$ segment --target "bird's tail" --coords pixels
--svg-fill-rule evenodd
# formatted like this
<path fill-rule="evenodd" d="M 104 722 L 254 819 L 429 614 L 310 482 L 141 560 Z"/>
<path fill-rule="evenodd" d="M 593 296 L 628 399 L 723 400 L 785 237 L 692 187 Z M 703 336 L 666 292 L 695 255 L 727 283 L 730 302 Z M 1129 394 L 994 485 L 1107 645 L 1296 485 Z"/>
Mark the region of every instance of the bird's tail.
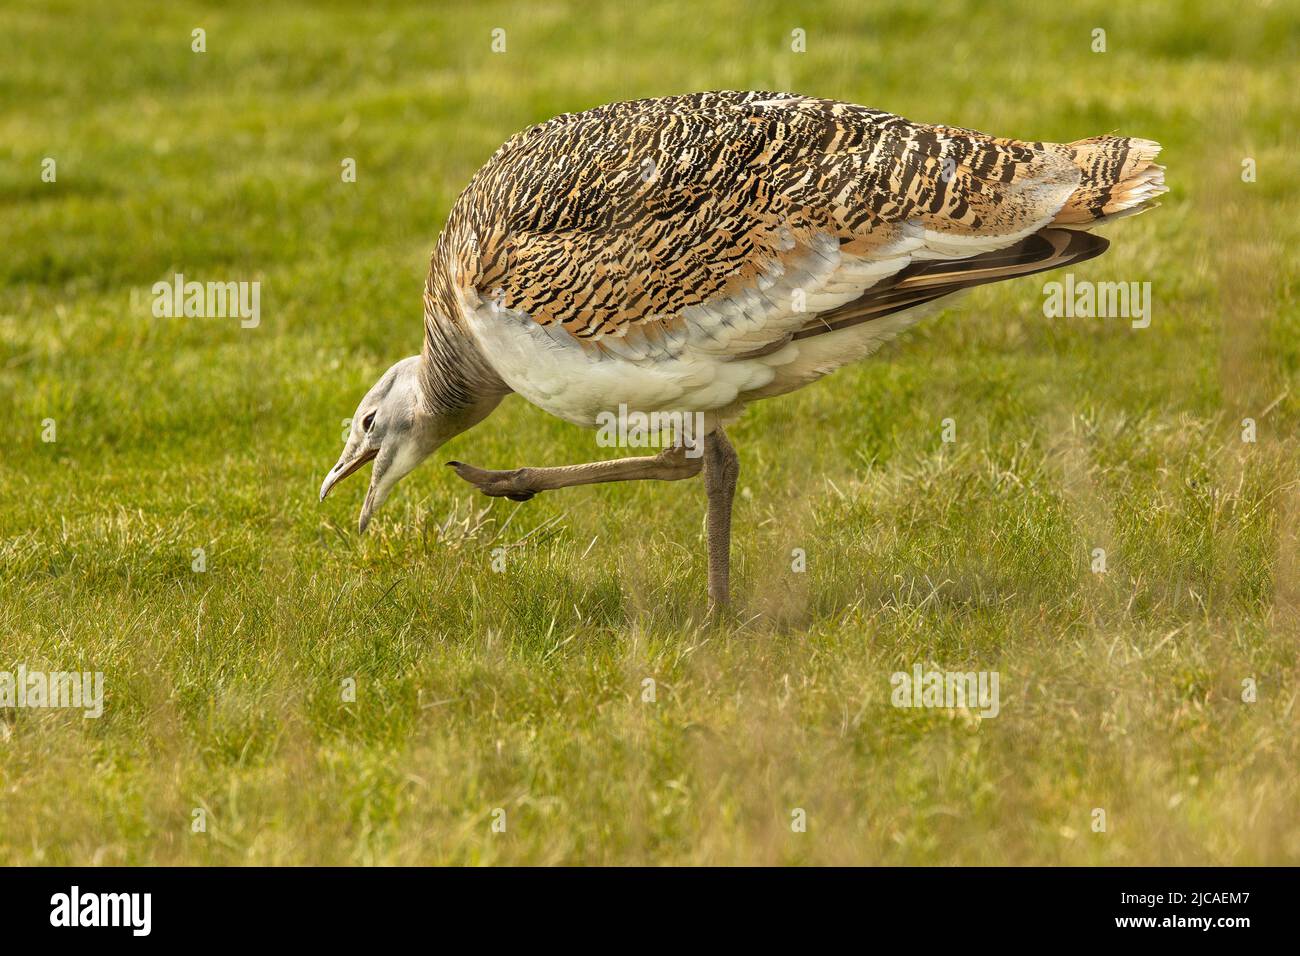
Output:
<path fill-rule="evenodd" d="M 1153 162 L 1161 149 L 1161 145 L 1151 140 L 1111 136 L 1098 136 L 1067 144 L 1044 144 L 1051 150 L 1069 159 L 1081 172 L 1080 184 L 1051 221 L 1053 225 L 1073 229 L 1085 229 L 1144 211 L 1156 205 L 1154 199 L 1165 192 L 1164 167 Z"/>

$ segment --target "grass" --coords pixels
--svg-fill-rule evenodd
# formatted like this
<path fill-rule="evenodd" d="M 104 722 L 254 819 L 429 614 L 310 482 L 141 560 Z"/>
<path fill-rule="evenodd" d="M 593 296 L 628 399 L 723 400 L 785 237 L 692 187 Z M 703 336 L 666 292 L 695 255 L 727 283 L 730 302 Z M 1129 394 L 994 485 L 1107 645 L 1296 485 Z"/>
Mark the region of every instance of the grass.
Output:
<path fill-rule="evenodd" d="M 1159 864 L 1300 863 L 1297 639 L 1300 635 L 1297 241 L 1297 9 L 1292 2 L 1050 6 L 1024 3 L 676 4 L 163 4 L 16 2 L 0 12 L 0 336 L 0 668 L 103 670 L 108 704 L 99 721 L 60 711 L 0 711 L 0 864 L 580 863 Z M 1162 141 L 1172 189 L 1161 210 L 1110 228 L 1111 252 L 1074 270 L 1079 279 L 1152 282 L 1154 321 L 1044 319 L 1039 279 L 984 286 L 877 358 L 793 395 L 754 406 L 731 434 L 743 460 L 733 570 L 737 618 L 715 628 L 704 621 L 703 492 L 699 485 L 625 484 L 488 503 L 436 464 L 409 477 L 363 539 L 355 535 L 358 478 L 319 506 L 314 491 L 340 449 L 341 423 L 380 370 L 420 347 L 420 288 L 436 233 L 459 188 L 506 135 L 556 113 L 635 96 L 743 87 L 801 90 L 1022 138 L 1068 140 L 1113 130 Z M 590 460 L 593 437 L 515 399 L 440 453 L 491 468 Z M 917 664 L 1001 674 L 998 717 L 891 707 L 889 675 Z M 150 316 L 149 286 L 179 270 L 191 278 L 262 281 L 262 324 Z M 357 159 L 357 183 L 340 182 L 342 158 Z M 57 182 L 40 181 L 42 158 L 57 159 Z M 193 28 L 207 30 L 207 53 L 190 52 Z M 1258 441 L 1240 441 L 1244 417 L 1257 419 Z M 806 30 L 807 53 L 790 52 L 792 29 Z M 1091 572 L 1093 548 L 1107 550 L 1107 573 Z M 494 27 L 506 29 L 507 52 L 490 52 Z M 957 442 L 940 441 L 942 419 L 956 420 Z M 1090 50 L 1095 27 L 1107 30 L 1107 53 Z M 807 811 L 807 832 L 791 832 L 793 808 Z M 1242 158 L 1256 160 L 1257 182 L 1241 181 Z M 807 552 L 807 572 L 791 572 L 792 549 Z"/>

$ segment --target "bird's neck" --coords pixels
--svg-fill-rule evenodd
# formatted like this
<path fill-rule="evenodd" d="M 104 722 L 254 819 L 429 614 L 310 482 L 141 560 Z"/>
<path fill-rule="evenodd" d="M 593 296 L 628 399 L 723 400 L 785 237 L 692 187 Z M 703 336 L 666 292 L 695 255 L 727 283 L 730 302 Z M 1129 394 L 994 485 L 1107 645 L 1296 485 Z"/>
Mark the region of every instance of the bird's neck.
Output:
<path fill-rule="evenodd" d="M 510 390 L 488 363 L 473 340 L 460 324 L 441 315 L 439 311 L 428 309 L 425 318 L 426 333 L 421 356 L 420 381 L 427 408 L 438 414 L 474 416 L 480 409 L 485 416 Z"/>

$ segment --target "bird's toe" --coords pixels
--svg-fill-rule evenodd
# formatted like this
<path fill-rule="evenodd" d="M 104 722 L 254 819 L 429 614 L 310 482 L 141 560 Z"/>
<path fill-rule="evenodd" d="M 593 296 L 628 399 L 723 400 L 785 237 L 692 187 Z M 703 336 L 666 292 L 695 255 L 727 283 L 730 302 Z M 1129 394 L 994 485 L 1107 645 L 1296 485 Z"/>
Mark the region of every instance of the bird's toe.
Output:
<path fill-rule="evenodd" d="M 455 470 L 459 477 L 476 486 L 483 494 L 494 497 L 505 497 L 517 501 L 526 501 L 535 496 L 536 492 L 524 486 L 520 479 L 522 470 L 518 469 L 510 471 L 491 471 L 482 469 L 460 462 L 447 462 Z"/>
<path fill-rule="evenodd" d="M 491 473 L 465 463 L 457 461 L 452 461 L 447 463 L 462 479 L 477 485 L 482 485 L 490 479 Z"/>

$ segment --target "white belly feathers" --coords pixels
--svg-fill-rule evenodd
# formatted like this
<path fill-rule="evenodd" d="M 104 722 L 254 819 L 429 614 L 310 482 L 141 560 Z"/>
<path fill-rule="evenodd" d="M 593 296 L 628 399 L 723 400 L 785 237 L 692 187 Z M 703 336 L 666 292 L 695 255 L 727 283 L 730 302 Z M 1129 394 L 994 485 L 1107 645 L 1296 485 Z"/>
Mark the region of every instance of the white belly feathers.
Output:
<path fill-rule="evenodd" d="M 718 412 L 729 418 L 747 401 L 793 390 L 870 353 L 922 317 L 922 311 L 900 313 L 835 332 L 778 344 L 820 314 L 856 299 L 871 285 L 907 266 L 925 241 L 917 234 L 868 259 L 842 255 L 834 238 L 824 237 L 797 267 L 783 268 L 775 262 L 756 287 L 684 310 L 670 333 L 648 335 L 633 326 L 625 336 L 580 340 L 558 326 L 541 326 L 528 316 L 483 299 L 461 303 L 465 324 L 502 379 L 522 397 L 554 415 L 583 426 L 595 427 L 598 413 L 617 410 L 619 404 L 636 411 Z"/>

